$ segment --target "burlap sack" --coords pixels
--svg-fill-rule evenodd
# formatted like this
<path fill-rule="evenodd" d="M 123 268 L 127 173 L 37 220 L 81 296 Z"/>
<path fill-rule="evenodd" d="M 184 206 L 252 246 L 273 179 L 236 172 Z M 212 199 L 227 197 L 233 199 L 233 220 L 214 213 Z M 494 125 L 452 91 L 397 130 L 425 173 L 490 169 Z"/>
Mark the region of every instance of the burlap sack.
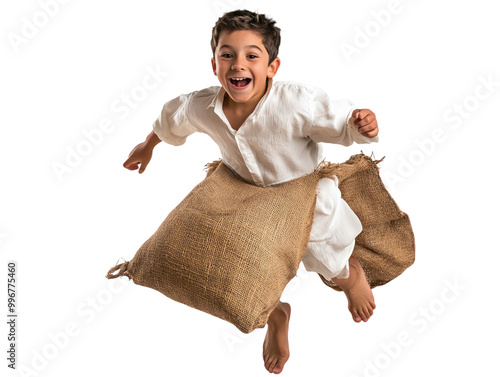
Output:
<path fill-rule="evenodd" d="M 155 289 L 172 299 L 231 322 L 245 334 L 256 328 L 264 327 L 271 312 L 277 304 L 286 285 L 295 275 L 303 256 L 309 239 L 314 213 L 317 185 L 322 176 L 319 172 L 276 186 L 263 188 L 246 183 L 239 179 L 222 163 L 216 163 L 211 166 L 206 178 L 172 211 L 158 229 L 139 249 L 132 260 L 113 267 L 106 277 L 128 276 L 137 284 Z"/>
<path fill-rule="evenodd" d="M 323 167 L 323 174 L 331 174 L 337 176 L 342 197 L 356 214 L 362 223 L 363 229 L 356 239 L 353 255 L 359 259 L 371 288 L 385 284 L 401 274 L 407 268 L 414 263 L 415 255 L 415 243 L 414 236 L 408 215 L 401 211 L 385 187 L 379 175 L 379 169 L 377 165 L 382 160 L 374 161 L 363 153 L 352 157 L 347 161 L 341 164 L 326 163 Z M 339 287 L 319 275 L 325 284 L 334 289 L 340 291 Z"/>
<path fill-rule="evenodd" d="M 262 188 L 241 181 L 221 162 L 211 164 L 206 178 L 172 211 L 154 234 L 144 243 L 130 262 L 126 262 L 109 269 L 107 279 L 126 276 L 137 284 L 155 289 L 172 299 L 231 322 L 243 332 L 247 333 L 266 324 L 269 315 L 278 302 L 287 283 L 294 277 L 305 252 L 313 222 L 317 186 L 320 179 L 337 175 L 342 196 L 361 220 L 363 231 L 357 238 L 354 252 L 364 268 L 369 284 L 373 287 L 387 283 L 403 272 L 414 260 L 414 239 L 408 216 L 400 210 L 385 188 L 379 176 L 377 162 L 364 155 L 356 155 L 343 164 L 322 163 L 315 172 L 307 176 L 273 187 Z M 336 290 L 340 290 L 336 285 L 323 279 L 323 283 Z"/>

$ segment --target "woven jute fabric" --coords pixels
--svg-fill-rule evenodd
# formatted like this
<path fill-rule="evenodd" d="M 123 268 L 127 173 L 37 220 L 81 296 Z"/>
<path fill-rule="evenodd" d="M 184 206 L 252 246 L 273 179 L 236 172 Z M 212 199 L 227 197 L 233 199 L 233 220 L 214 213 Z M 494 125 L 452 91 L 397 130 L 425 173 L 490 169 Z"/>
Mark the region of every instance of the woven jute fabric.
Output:
<path fill-rule="evenodd" d="M 356 214 L 362 223 L 363 229 L 356 239 L 353 255 L 358 258 L 367 278 L 369 284 L 372 288 L 385 284 L 398 276 L 415 262 L 415 240 L 411 224 L 408 215 L 401 210 L 387 190 L 380 177 L 378 163 L 383 160 L 375 161 L 363 154 L 353 155 L 348 161 L 340 164 L 324 163 L 323 173 L 337 176 L 342 197 Z M 340 291 L 338 286 L 319 275 L 324 283 L 334 289 Z"/>
<path fill-rule="evenodd" d="M 209 164 L 207 175 L 167 217 L 157 230 L 139 249 L 132 260 L 116 265 L 108 271 L 107 279 L 126 276 L 137 284 L 155 289 L 172 299 L 228 321 L 245 333 L 264 326 L 287 284 L 295 275 L 307 247 L 314 216 L 317 186 L 320 179 L 338 177 L 342 197 L 359 217 L 364 229 L 356 239 L 353 253 L 360 261 L 371 287 L 382 285 L 398 276 L 414 262 L 415 246 L 412 229 L 407 215 L 401 211 L 387 191 L 379 176 L 378 162 L 365 155 L 359 154 L 340 164 L 323 162 L 313 174 L 275 186 L 263 188 L 241 181 L 220 161 Z M 340 290 L 336 285 L 320 276 L 325 284 L 336 290 Z"/>
<path fill-rule="evenodd" d="M 322 176 L 319 171 L 298 179 L 275 186 L 263 188 L 245 182 L 236 177 L 223 163 L 215 162 L 209 166 L 207 177 L 189 193 L 185 199 L 171 212 L 158 229 L 139 249 L 132 260 L 113 267 L 108 273 L 108 279 L 126 275 L 137 284 L 155 289 L 172 299 L 223 319 L 233 324 L 245 334 L 256 328 L 264 327 L 271 312 L 277 304 L 286 285 L 295 276 L 306 249 L 313 221 L 317 187 Z"/>

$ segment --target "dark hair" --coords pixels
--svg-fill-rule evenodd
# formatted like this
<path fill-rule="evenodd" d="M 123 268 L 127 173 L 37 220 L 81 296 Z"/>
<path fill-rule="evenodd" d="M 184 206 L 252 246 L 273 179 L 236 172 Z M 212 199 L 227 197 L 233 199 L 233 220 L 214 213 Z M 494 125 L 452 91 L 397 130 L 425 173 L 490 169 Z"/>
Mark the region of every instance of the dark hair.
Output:
<path fill-rule="evenodd" d="M 211 47 L 214 55 L 219 40 L 220 34 L 224 31 L 231 32 L 241 30 L 251 30 L 260 34 L 262 38 L 262 42 L 266 49 L 269 55 L 269 66 L 277 57 L 281 40 L 280 33 L 281 29 L 275 26 L 276 22 L 270 18 L 268 18 L 263 14 L 259 14 L 246 10 L 238 10 L 226 13 L 218 19 L 212 31 Z"/>

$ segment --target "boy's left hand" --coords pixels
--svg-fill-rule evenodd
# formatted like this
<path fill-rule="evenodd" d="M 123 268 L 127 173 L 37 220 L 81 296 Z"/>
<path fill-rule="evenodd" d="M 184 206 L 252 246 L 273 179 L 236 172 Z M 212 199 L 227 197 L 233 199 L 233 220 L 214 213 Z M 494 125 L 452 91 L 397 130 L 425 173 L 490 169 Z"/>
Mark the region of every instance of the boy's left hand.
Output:
<path fill-rule="evenodd" d="M 372 138 L 378 135 L 379 130 L 378 127 L 378 123 L 375 114 L 371 110 L 367 109 L 357 109 L 353 111 L 350 121 L 353 125 L 354 124 L 359 133 L 366 137 Z"/>

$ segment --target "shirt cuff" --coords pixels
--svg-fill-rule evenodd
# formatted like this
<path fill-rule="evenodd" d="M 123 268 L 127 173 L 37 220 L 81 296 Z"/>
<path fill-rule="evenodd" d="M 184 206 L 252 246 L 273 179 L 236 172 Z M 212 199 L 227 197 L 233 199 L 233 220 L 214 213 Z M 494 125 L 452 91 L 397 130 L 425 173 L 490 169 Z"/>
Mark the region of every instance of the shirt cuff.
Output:
<path fill-rule="evenodd" d="M 356 109 L 355 110 L 354 106 L 348 114 L 347 119 L 347 124 L 350 126 L 355 129 L 355 126 L 353 122 L 351 122 L 352 115 L 353 113 Z"/>

